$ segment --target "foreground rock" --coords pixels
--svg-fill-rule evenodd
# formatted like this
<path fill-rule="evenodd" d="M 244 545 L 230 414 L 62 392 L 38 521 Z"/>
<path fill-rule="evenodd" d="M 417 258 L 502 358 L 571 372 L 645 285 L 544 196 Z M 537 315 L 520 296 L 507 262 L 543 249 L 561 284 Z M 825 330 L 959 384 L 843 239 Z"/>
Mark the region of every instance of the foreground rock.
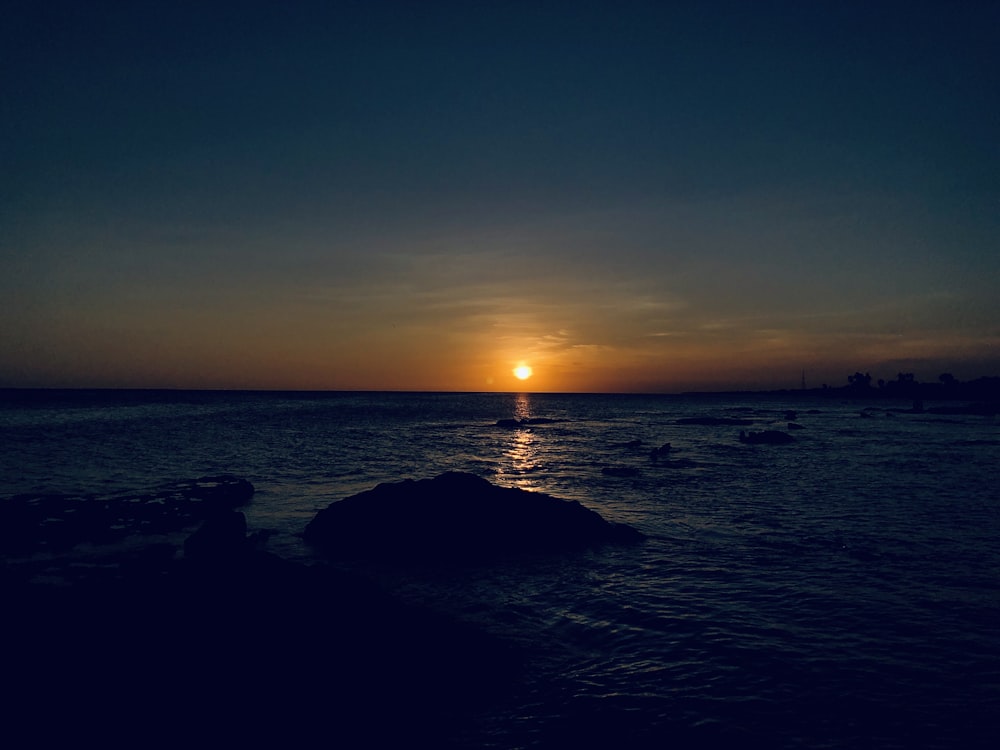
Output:
<path fill-rule="evenodd" d="M 5 705 L 5 734 L 32 737 L 39 746 L 63 746 L 84 736 L 100 737 L 102 747 L 133 747 L 144 738 L 182 747 L 197 739 L 209 745 L 311 745 L 320 737 L 337 747 L 447 746 L 447 734 L 467 713 L 504 692 L 519 675 L 521 652 L 478 628 L 394 598 L 367 580 L 323 565 L 303 566 L 248 547 L 244 515 L 232 509 L 213 516 L 188 540 L 182 559 L 170 554 L 131 569 L 129 576 L 103 565 L 91 567 L 85 575 L 64 576 L 57 585 L 0 573 L 0 603 L 4 608 L 4 679 L 12 695 Z"/>
<path fill-rule="evenodd" d="M 305 540 L 331 555 L 341 557 L 398 558 L 428 560 L 483 559 L 522 554 L 573 551 L 610 543 L 631 543 L 643 539 L 643 534 L 629 526 L 611 523 L 579 503 L 558 499 L 545 494 L 497 486 L 472 474 L 449 472 L 432 479 L 381 484 L 373 489 L 331 504 L 311 521 L 305 531 Z"/>

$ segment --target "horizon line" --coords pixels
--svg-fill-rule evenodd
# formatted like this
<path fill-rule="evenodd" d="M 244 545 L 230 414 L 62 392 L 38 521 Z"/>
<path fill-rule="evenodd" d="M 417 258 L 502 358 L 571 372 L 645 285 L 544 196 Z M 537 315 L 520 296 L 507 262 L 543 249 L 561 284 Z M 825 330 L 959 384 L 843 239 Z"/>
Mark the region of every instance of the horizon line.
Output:
<path fill-rule="evenodd" d="M 450 390 L 335 388 L 261 388 L 215 387 L 147 386 L 0 386 L 0 393 L 17 392 L 95 392 L 174 393 L 219 393 L 274 394 L 283 393 L 306 394 L 406 394 L 439 395 L 548 395 L 669 396 L 748 394 L 828 393 L 845 391 L 851 393 L 860 393 L 849 384 L 842 386 L 824 385 L 818 387 L 798 388 L 791 387 L 771 388 L 727 388 L 716 390 L 652 391 L 600 391 Z M 960 386 L 987 380 L 1000 380 L 999 375 L 984 375 L 965 381 L 957 381 Z M 915 385 L 940 385 L 937 381 L 914 381 Z M 883 391 L 877 387 L 869 387 L 866 392 L 875 395 Z"/>

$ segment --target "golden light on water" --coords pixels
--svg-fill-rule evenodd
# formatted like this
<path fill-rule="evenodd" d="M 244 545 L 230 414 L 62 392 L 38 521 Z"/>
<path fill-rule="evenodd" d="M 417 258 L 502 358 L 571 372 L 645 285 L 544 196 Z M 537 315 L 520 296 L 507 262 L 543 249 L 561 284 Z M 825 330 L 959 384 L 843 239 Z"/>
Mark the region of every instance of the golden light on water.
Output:
<path fill-rule="evenodd" d="M 527 365 L 521 364 L 512 370 L 513 374 L 520 380 L 525 380 L 531 377 L 533 371 L 531 367 Z"/>

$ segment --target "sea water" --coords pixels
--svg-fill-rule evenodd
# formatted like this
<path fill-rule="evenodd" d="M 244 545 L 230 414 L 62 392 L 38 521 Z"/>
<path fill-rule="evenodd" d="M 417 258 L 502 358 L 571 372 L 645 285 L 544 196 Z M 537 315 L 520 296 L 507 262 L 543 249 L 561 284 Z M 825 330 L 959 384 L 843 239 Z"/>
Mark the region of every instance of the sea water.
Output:
<path fill-rule="evenodd" d="M 386 481 L 430 477 L 449 470 L 469 471 L 497 483 L 579 501 L 612 521 L 632 524 L 649 537 L 641 545 L 456 569 L 374 566 L 367 572 L 398 595 L 479 625 L 519 645 L 527 656 L 524 677 L 508 694 L 455 723 L 453 742 L 470 747 L 692 746 L 706 738 L 779 747 L 991 747 L 1000 734 L 1000 424 L 992 417 L 914 412 L 906 404 L 797 393 L 676 396 L 519 394 L 79 392 L 7 392 L 0 403 L 0 498 L 21 493 L 105 494 L 143 492 L 177 480 L 226 473 L 247 477 L 258 490 L 246 512 L 251 530 L 268 530 L 268 550 L 305 563 L 315 559 L 298 535 L 316 512 L 332 502 Z M 747 445 L 738 440 L 739 430 L 787 429 L 791 417 L 798 426 L 789 445 Z M 745 420 L 747 424 L 677 424 L 688 416 Z M 547 420 L 513 429 L 496 423 L 510 418 Z"/>

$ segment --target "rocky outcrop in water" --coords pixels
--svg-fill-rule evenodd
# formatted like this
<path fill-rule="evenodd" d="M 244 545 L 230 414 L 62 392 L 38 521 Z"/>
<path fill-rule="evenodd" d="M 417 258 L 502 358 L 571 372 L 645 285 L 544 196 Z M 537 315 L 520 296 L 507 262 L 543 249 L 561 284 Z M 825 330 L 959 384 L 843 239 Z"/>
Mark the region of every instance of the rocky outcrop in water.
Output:
<path fill-rule="evenodd" d="M 15 496 L 0 501 L 0 554 L 22 555 L 37 552 L 61 552 L 82 543 L 111 544 L 133 535 L 167 534 L 192 527 L 214 516 L 244 505 L 253 497 L 254 487 L 248 480 L 228 475 L 223 475 L 179 482 L 147 494 L 130 494 L 110 496 L 83 496 L 52 494 Z"/>
<path fill-rule="evenodd" d="M 610 543 L 638 542 L 644 535 L 631 527 L 610 522 L 575 501 L 566 501 L 545 494 L 498 486 L 469 473 L 449 472 L 432 479 L 381 484 L 373 489 L 331 504 L 315 516 L 305 530 L 305 540 L 336 557 L 387 558 L 443 561 L 496 558 L 510 555 L 573 551 Z"/>

